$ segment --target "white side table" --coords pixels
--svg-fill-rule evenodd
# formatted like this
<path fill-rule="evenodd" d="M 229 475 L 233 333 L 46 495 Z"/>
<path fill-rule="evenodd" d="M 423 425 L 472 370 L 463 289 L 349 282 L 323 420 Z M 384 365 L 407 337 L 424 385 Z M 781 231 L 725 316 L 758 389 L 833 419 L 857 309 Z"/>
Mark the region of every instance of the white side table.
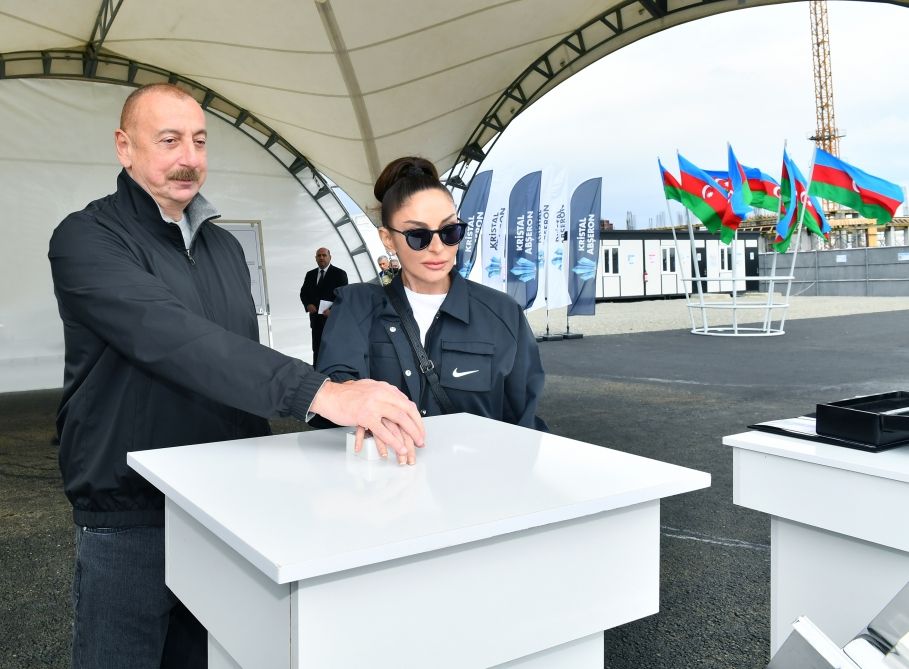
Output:
<path fill-rule="evenodd" d="M 771 657 L 787 637 L 793 622 L 800 616 L 806 616 L 840 647 L 852 639 L 909 580 L 909 449 L 899 448 L 875 453 L 755 431 L 724 437 L 723 443 L 733 448 L 734 503 L 771 515 Z"/>

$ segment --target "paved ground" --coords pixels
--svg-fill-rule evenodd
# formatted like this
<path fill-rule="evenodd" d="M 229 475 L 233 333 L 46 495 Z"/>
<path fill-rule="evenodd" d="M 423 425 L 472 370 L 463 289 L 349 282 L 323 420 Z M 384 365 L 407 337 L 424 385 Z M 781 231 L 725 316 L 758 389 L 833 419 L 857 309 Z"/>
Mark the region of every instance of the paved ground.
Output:
<path fill-rule="evenodd" d="M 605 302 L 597 303 L 595 317 L 575 316 L 570 319 L 568 330 L 586 335 L 607 335 L 693 328 L 692 317 L 696 326 L 702 327 L 702 312 L 696 300 L 692 302 L 693 308 L 689 308 L 685 299 L 674 298 L 666 300 Z M 904 310 L 909 310 L 909 297 L 839 297 L 791 296 L 787 299 L 777 293 L 772 303 L 789 305 L 785 307 L 775 307 L 770 311 L 771 327 L 778 330 L 783 318 L 786 324 L 799 319 Z M 732 324 L 732 296 L 713 294 L 704 297 L 708 326 L 727 326 Z M 528 320 L 538 334 L 546 333 L 547 320 L 550 333 L 563 333 L 566 329 L 566 308 L 538 311 L 528 313 Z M 737 315 L 739 324 L 759 322 L 764 318 L 765 310 L 748 307 L 745 311 L 740 310 Z M 749 293 L 735 297 L 737 305 L 765 306 L 767 302 L 766 294 Z"/>
<path fill-rule="evenodd" d="M 731 452 L 720 444 L 722 436 L 744 430 L 752 422 L 796 415 L 813 408 L 814 403 L 867 393 L 909 388 L 909 350 L 904 343 L 909 321 L 909 298 L 812 298 L 791 299 L 785 336 L 764 338 L 705 337 L 692 335 L 684 300 L 599 304 L 597 318 L 571 318 L 571 330 L 587 332 L 583 339 L 541 343 L 548 380 L 540 411 L 554 432 L 582 440 L 711 472 L 712 488 L 666 500 L 662 506 L 661 613 L 606 632 L 606 669 L 716 668 L 755 669 L 766 665 L 769 642 L 769 522 L 765 516 L 732 505 Z M 72 533 L 69 508 L 61 491 L 52 436 L 58 391 L 0 394 L 0 666 L 10 669 L 68 666 Z M 275 431 L 298 431 L 295 420 L 274 421 Z M 540 311 L 530 318 L 546 327 Z M 563 316 L 554 330 L 565 329 Z"/>

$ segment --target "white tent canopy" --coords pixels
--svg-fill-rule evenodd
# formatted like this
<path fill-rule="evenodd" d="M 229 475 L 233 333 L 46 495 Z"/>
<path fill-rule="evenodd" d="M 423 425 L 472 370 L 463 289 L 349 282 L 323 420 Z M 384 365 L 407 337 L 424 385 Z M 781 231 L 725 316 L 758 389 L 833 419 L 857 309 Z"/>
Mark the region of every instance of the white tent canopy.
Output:
<path fill-rule="evenodd" d="M 407 1 L 365 2 L 361 0 L 260 0 L 198 0 L 191 2 L 128 0 L 71 1 L 67 0 L 0 0 L 0 43 L 6 60 L 3 77 L 38 75 L 84 76 L 85 64 L 74 60 L 67 69 L 47 62 L 57 50 L 87 50 L 89 54 L 112 55 L 181 75 L 214 91 L 279 134 L 365 208 L 373 204 L 372 185 L 382 166 L 398 156 L 417 153 L 434 161 L 443 171 L 455 164 L 470 139 L 481 148 L 539 96 L 587 64 L 635 40 L 681 22 L 727 10 L 773 3 L 767 0 L 674 1 L 670 0 L 513 0 Z M 98 78 L 124 78 L 128 74 L 102 62 L 90 74 Z M 29 65 L 11 56 L 17 52 L 44 52 Z"/>

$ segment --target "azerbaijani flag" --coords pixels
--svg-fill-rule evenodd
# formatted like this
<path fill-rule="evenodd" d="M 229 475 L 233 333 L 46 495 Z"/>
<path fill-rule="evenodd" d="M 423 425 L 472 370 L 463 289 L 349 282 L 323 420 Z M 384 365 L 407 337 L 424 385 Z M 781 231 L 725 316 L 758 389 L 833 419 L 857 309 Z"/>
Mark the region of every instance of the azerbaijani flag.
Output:
<path fill-rule="evenodd" d="M 728 193 L 732 186 L 731 180 L 729 176 L 729 172 L 726 170 L 704 170 L 705 173 L 712 178 Z"/>
<path fill-rule="evenodd" d="M 667 200 L 674 200 L 682 202 L 682 187 L 678 181 L 662 164 L 658 157 L 658 163 L 660 170 L 664 193 Z"/>
<path fill-rule="evenodd" d="M 787 249 L 793 232 L 799 223 L 803 223 L 809 231 L 820 237 L 827 239 L 831 228 L 816 198 L 809 194 L 806 182 L 798 168 L 791 160 L 784 148 L 783 171 L 781 182 L 781 196 L 782 206 L 786 215 L 777 225 L 777 237 L 773 245 L 776 250 L 783 252 Z M 789 217 L 794 211 L 794 218 Z"/>
<path fill-rule="evenodd" d="M 781 177 L 780 196 L 779 217 L 776 228 L 777 234 L 775 241 L 771 244 L 776 251 L 782 253 L 786 252 L 791 242 L 792 235 L 797 226 L 798 220 L 795 216 L 796 208 L 795 203 L 796 183 L 794 174 L 798 172 L 797 168 L 791 162 L 785 149 L 784 150 Z"/>
<path fill-rule="evenodd" d="M 751 206 L 776 213 L 779 209 L 780 201 L 780 185 L 777 181 L 767 174 L 763 173 L 760 169 L 742 166 L 746 176 L 751 193 Z"/>
<path fill-rule="evenodd" d="M 678 154 L 678 161 L 681 179 L 681 203 L 693 213 L 705 226 L 709 232 L 720 235 L 721 241 L 728 244 L 734 239 L 735 229 L 730 225 L 733 221 L 736 225 L 740 222 L 732 211 L 724 189 L 708 174 Z"/>
<path fill-rule="evenodd" d="M 751 195 L 751 207 L 760 208 L 775 213 L 779 211 L 780 191 L 780 184 L 772 177 L 759 169 L 742 165 Z M 727 170 L 718 171 L 710 170 L 705 170 L 707 174 L 716 180 L 718 184 L 728 191 L 732 189 L 732 183 Z"/>
<path fill-rule="evenodd" d="M 796 214 L 800 223 L 804 224 L 809 231 L 824 239 L 828 239 L 831 228 L 817 199 L 807 191 L 808 185 L 793 164 L 795 171 L 796 192 L 798 201 L 798 210 Z"/>
<path fill-rule="evenodd" d="M 728 170 L 704 170 L 704 173 L 714 179 L 721 188 L 723 194 L 727 201 L 728 205 L 726 211 L 723 216 L 722 223 L 735 231 L 738 227 L 743 217 L 739 216 L 732 208 L 733 181 Z"/>
<path fill-rule="evenodd" d="M 810 193 L 827 200 L 841 204 L 857 211 L 867 218 L 875 218 L 878 224 L 885 224 L 893 219 L 894 214 L 904 198 L 901 188 L 895 184 L 873 176 L 841 160 L 835 156 L 817 147 L 816 151 Z"/>
<path fill-rule="evenodd" d="M 752 195 L 747 177 L 743 168 L 737 159 L 730 144 L 728 144 L 728 170 L 730 182 L 729 199 L 731 208 L 739 222 L 745 218 L 751 209 L 750 205 L 752 200 Z M 734 226 L 738 228 L 738 222 Z"/>
<path fill-rule="evenodd" d="M 728 206 L 723 215 L 722 224 L 734 231 L 738 229 L 741 222 L 751 210 L 750 204 L 752 196 L 749 184 L 743 168 L 736 158 L 730 145 L 728 145 L 728 167 L 727 171 L 705 170 L 705 174 L 713 179 L 723 189 L 723 193 L 728 202 Z"/>

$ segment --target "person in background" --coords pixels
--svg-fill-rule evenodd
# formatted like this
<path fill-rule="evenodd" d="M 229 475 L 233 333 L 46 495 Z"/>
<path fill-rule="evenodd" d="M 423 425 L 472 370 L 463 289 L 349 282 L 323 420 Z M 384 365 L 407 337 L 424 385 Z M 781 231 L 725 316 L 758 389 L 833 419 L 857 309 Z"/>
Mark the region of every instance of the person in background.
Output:
<path fill-rule="evenodd" d="M 464 278 L 453 268 L 458 247 L 467 225 L 459 220 L 452 197 L 439 180 L 436 168 L 428 161 L 414 156 L 397 159 L 384 168 L 373 189 L 381 205 L 380 237 L 387 250 L 401 261 L 401 270 L 387 287 L 365 283 L 338 289 L 317 367 L 335 381 L 370 378 L 385 381 L 403 390 L 425 416 L 462 411 L 532 428 L 545 429 L 545 423 L 535 414 L 544 383 L 544 374 L 536 341 L 520 306 L 508 295 Z M 405 325 L 412 324 L 418 344 L 431 361 L 429 374 L 421 373 L 420 353 L 409 341 Z"/>
<path fill-rule="evenodd" d="M 378 257 L 377 264 L 380 270 L 379 273 L 378 278 L 381 285 L 388 285 L 391 281 L 393 277 L 393 273 L 391 270 L 388 256 L 384 255 Z"/>
<path fill-rule="evenodd" d="M 318 249 L 315 256 L 317 267 L 309 271 L 305 276 L 300 292 L 300 299 L 309 315 L 312 334 L 313 366 L 316 366 L 325 323 L 330 314 L 330 305 L 334 300 L 335 289 L 348 285 L 348 278 L 346 272 L 331 264 L 331 255 L 329 250 L 323 247 Z"/>
<path fill-rule="evenodd" d="M 400 262 L 397 256 L 393 256 L 390 261 L 390 269 L 393 274 L 398 274 L 401 268 Z"/>
<path fill-rule="evenodd" d="M 305 363 L 260 345 L 248 270 L 240 245 L 230 233 L 211 222 L 220 215 L 199 192 L 207 173 L 206 115 L 193 97 L 176 85 L 154 84 L 137 89 L 126 99 L 114 140 L 121 167 L 115 192 L 68 216 L 53 232 L 48 254 L 65 340 L 64 389 L 57 417 L 60 469 L 76 527 L 73 591 L 72 666 L 76 669 L 206 667 L 207 632 L 166 586 L 164 567 L 164 495 L 126 465 L 126 452 L 268 435 L 268 417 L 291 415 L 303 420 L 316 413 L 340 425 L 355 425 L 360 443 L 366 427 L 378 438 L 381 452 L 393 447 L 400 462 L 414 462 L 414 449 L 426 438 L 417 409 L 396 387 L 376 382 L 334 383 Z"/>

